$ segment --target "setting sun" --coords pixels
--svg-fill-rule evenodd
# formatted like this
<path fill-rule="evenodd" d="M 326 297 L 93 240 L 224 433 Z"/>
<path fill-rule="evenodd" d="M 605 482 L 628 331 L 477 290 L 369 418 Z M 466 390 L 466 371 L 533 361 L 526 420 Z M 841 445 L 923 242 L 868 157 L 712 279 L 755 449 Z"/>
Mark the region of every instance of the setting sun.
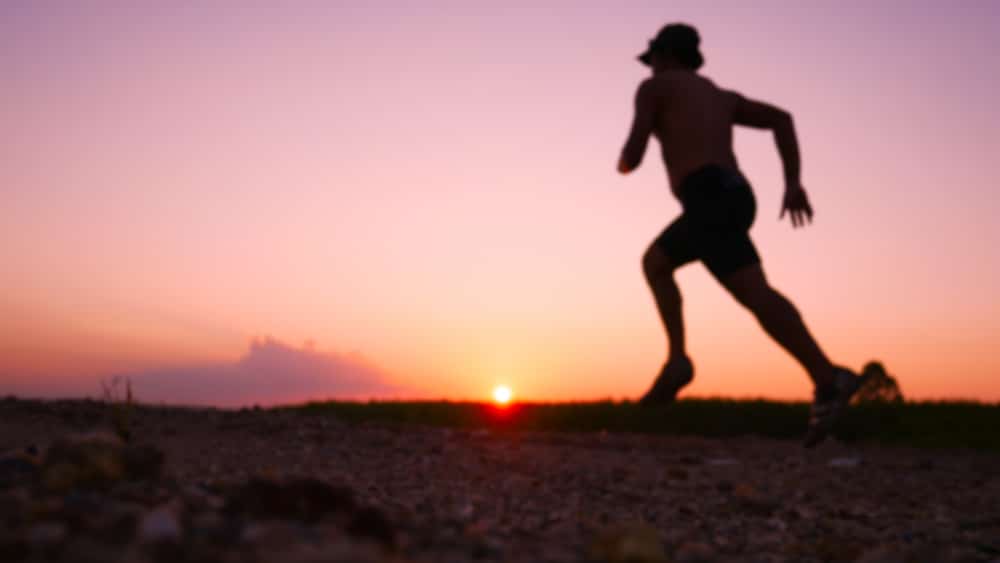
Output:
<path fill-rule="evenodd" d="M 507 405 L 511 401 L 512 397 L 512 392 L 510 388 L 506 386 L 496 386 L 493 391 L 493 397 L 495 402 L 500 405 Z"/>

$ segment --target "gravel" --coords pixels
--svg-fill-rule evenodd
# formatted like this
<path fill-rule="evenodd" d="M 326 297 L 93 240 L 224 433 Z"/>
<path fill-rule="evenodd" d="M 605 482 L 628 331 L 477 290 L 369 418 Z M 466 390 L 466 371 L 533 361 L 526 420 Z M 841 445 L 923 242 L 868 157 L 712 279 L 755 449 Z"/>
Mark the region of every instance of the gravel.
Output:
<path fill-rule="evenodd" d="M 128 443 L 105 431 L 108 406 L 88 401 L 43 402 L 8 399 L 0 402 L 0 561 L 553 561 L 1000 561 L 1000 455 L 982 452 L 854 446 L 832 443 L 808 452 L 795 443 L 749 437 L 725 440 L 641 435 L 532 433 L 344 423 L 328 416 L 284 411 L 192 409 L 141 407 L 134 410 Z"/>

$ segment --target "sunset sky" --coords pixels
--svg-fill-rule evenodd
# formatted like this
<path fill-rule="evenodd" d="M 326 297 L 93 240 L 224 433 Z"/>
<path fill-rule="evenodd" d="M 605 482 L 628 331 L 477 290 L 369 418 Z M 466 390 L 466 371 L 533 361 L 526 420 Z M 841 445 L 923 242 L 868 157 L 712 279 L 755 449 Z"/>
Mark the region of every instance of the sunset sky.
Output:
<path fill-rule="evenodd" d="M 997 161 L 1000 156 L 1000 2 L 576 1 L 57 2 L 26 0 L 0 3 L 0 395 L 96 396 L 102 377 L 132 376 L 139 400 L 231 405 L 336 397 L 489 399 L 494 385 L 506 384 L 523 400 L 582 400 L 635 397 L 646 389 L 665 357 L 665 339 L 638 264 L 647 245 L 679 212 L 653 142 L 640 171 L 623 178 L 614 168 L 629 125 L 635 87 L 649 72 L 634 59 L 664 22 L 686 21 L 700 28 L 707 76 L 720 85 L 781 106 L 794 113 L 803 153 L 803 180 L 817 211 L 814 225 L 801 231 L 778 219 L 782 185 L 780 161 L 767 132 L 737 130 L 736 154 L 759 199 L 753 236 L 771 282 L 794 301 L 832 359 L 855 368 L 872 359 L 882 360 L 910 398 L 1000 400 L 1000 203 Z M 696 378 L 689 395 L 805 399 L 812 390 L 804 373 L 713 280 L 699 263 L 679 271 Z"/>

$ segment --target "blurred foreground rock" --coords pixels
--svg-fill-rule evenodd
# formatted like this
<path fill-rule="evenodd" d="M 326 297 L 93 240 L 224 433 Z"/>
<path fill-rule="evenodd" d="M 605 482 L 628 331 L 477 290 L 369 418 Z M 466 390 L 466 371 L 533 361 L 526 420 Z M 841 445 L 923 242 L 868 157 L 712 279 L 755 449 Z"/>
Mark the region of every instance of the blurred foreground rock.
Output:
<path fill-rule="evenodd" d="M 350 489 L 312 478 L 279 478 L 271 475 L 185 486 L 163 475 L 164 453 L 154 446 L 126 444 L 112 434 L 97 432 L 57 438 L 40 456 L 35 449 L 13 450 L 0 456 L 0 562 L 31 561 L 223 561 L 234 557 L 241 561 L 405 561 L 395 552 L 396 529 L 380 510 L 360 503 Z"/>

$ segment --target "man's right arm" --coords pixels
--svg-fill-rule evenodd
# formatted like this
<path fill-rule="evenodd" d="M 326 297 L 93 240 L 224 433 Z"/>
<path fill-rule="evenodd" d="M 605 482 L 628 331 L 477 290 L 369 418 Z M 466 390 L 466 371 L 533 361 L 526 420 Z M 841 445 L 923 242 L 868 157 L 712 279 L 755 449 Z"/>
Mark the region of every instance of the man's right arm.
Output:
<path fill-rule="evenodd" d="M 781 214 L 782 218 L 786 211 L 790 212 L 793 226 L 804 225 L 806 217 L 811 221 L 813 212 L 801 183 L 801 162 L 797 138 L 792 117 L 787 111 L 763 102 L 748 99 L 733 92 L 736 97 L 734 116 L 734 123 L 755 128 L 773 130 L 775 142 L 782 161 L 786 187 Z"/>
<path fill-rule="evenodd" d="M 737 100 L 734 115 L 734 123 L 760 129 L 768 129 L 773 131 L 776 144 L 783 164 L 784 174 L 786 185 L 795 185 L 800 184 L 800 171 L 801 165 L 798 144 L 792 117 L 787 111 L 765 103 L 748 99 L 736 94 Z"/>

